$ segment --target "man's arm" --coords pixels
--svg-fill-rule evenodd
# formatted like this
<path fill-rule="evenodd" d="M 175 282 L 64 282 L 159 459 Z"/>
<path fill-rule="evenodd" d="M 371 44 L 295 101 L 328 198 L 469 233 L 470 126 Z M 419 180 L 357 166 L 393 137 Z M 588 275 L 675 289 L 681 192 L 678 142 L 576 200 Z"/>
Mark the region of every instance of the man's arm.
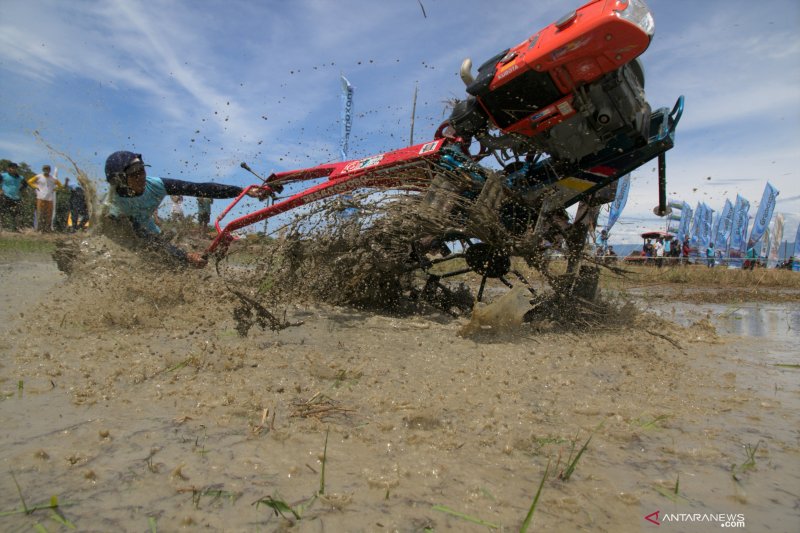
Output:
<path fill-rule="evenodd" d="M 227 185 L 210 182 L 202 183 L 197 183 L 180 180 L 166 178 L 162 178 L 166 193 L 169 195 L 175 195 L 214 198 L 221 199 L 230 198 L 234 198 L 240 194 L 243 189 L 237 186 Z"/>

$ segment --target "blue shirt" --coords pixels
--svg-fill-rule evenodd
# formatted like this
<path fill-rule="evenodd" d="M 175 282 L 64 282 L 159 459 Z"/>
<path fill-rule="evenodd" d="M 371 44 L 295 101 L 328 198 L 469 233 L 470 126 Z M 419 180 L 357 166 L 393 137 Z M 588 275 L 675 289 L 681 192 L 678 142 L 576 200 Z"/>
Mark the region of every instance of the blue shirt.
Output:
<path fill-rule="evenodd" d="M 162 178 L 147 175 L 145 189 L 142 195 L 134 197 L 121 197 L 113 189 L 109 191 L 109 214 L 116 217 L 125 216 L 145 231 L 159 235 L 161 231 L 152 217 L 167 194 Z"/>
<path fill-rule="evenodd" d="M 2 176 L 2 190 L 5 196 L 13 200 L 21 200 L 20 193 L 20 188 L 25 178 L 21 175 L 15 176 L 3 171 Z"/>

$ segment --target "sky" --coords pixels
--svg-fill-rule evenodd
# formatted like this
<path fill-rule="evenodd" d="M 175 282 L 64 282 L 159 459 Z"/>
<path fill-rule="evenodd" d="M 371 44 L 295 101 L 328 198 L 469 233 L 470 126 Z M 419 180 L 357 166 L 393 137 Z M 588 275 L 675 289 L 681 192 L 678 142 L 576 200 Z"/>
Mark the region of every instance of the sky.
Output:
<path fill-rule="evenodd" d="M 458 72 L 463 58 L 471 57 L 475 65 L 518 43 L 580 5 L 580 1 L 532 0 L 368 0 L 202 0 L 116 0 L 65 2 L 58 0 L 0 0 L 0 158 L 26 162 L 35 170 L 48 163 L 61 168 L 61 177 L 72 174 L 64 159 L 46 146 L 69 155 L 89 175 L 102 184 L 104 160 L 115 150 L 142 152 L 151 174 L 172 178 L 243 185 L 258 182 L 238 166 L 244 161 L 262 175 L 339 160 L 341 74 L 354 86 L 354 113 L 349 158 L 360 158 L 409 145 L 413 95 L 418 88 L 414 143 L 431 139 L 439 123 L 448 116 L 447 100 L 466 96 Z M 672 107 L 681 94 L 687 102 L 676 136 L 676 147 L 667 154 L 668 196 L 693 206 L 702 201 L 717 211 L 738 193 L 750 200 L 753 216 L 767 180 L 780 191 L 775 212 L 786 216 L 785 238 L 793 239 L 800 217 L 800 1 L 766 0 L 757 3 L 734 0 L 648 0 L 656 24 L 655 37 L 643 57 L 647 98 L 653 108 Z M 663 229 L 664 221 L 651 214 L 657 202 L 657 170 L 654 162 L 634 172 L 628 204 L 612 232 L 612 242 L 639 242 L 638 234 L 647 229 Z"/>

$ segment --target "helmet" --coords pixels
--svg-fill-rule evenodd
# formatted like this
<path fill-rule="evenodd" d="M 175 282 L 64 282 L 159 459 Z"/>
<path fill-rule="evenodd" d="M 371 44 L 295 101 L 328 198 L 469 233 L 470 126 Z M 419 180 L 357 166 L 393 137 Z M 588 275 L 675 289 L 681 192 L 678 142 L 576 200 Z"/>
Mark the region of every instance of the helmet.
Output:
<path fill-rule="evenodd" d="M 142 155 L 127 151 L 117 151 L 108 156 L 105 165 L 105 174 L 108 182 L 115 187 L 125 186 L 127 182 L 126 170 L 136 161 L 142 161 Z"/>

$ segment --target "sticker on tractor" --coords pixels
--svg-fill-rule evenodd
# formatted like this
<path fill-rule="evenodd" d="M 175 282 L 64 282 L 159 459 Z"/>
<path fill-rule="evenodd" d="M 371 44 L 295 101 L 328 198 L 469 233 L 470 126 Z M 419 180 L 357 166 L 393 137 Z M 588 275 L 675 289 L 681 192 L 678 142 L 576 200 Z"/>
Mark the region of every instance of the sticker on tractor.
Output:
<path fill-rule="evenodd" d="M 571 113 L 574 110 L 568 101 L 565 101 L 558 104 L 557 103 L 557 107 L 559 111 L 562 115 L 566 115 Z"/>
<path fill-rule="evenodd" d="M 548 107 L 531 116 L 530 119 L 532 122 L 536 122 L 545 117 L 553 113 L 556 109 L 552 106 L 548 106 Z"/>
<path fill-rule="evenodd" d="M 422 155 L 436 150 L 440 141 L 436 141 L 430 142 L 423 145 L 419 151 L 419 155 Z"/>
<path fill-rule="evenodd" d="M 343 172 L 348 172 L 367 168 L 378 165 L 382 160 L 384 156 L 382 154 L 374 156 L 360 160 L 354 161 L 350 163 L 344 167 Z"/>

